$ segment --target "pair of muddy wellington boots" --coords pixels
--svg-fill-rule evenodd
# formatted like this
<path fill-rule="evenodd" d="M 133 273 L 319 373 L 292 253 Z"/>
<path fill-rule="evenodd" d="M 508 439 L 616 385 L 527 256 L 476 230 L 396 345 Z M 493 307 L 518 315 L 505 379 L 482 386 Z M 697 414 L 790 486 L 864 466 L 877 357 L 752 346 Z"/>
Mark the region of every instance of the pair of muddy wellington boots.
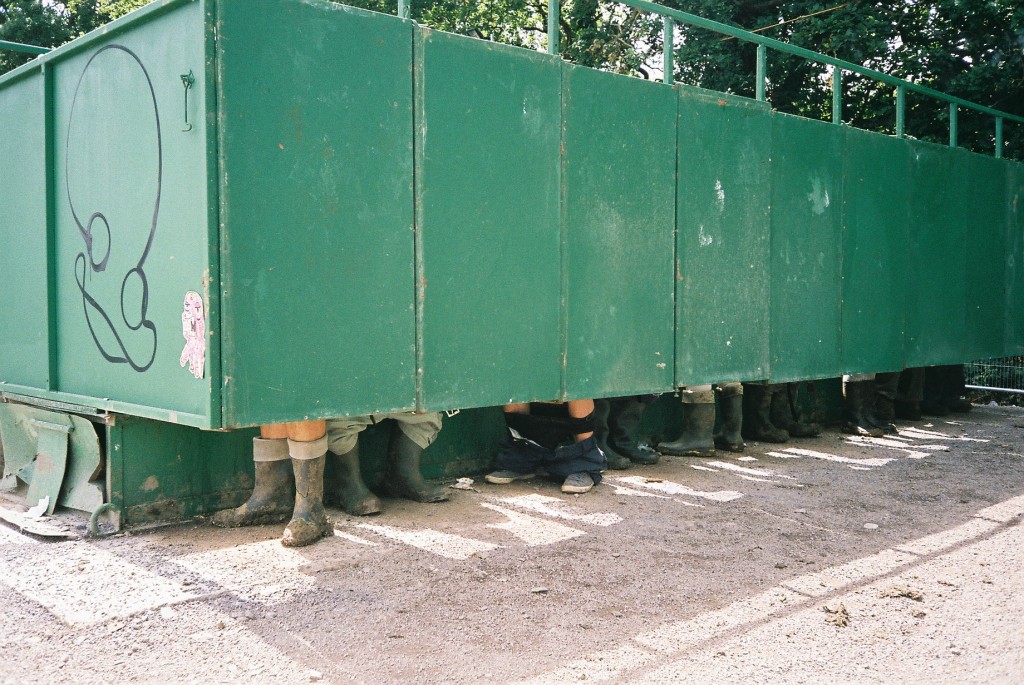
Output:
<path fill-rule="evenodd" d="M 823 429 L 818 423 L 804 420 L 800 411 L 798 401 L 798 393 L 799 385 L 795 383 L 778 384 L 777 389 L 772 394 L 770 408 L 770 417 L 772 425 L 786 431 L 790 437 L 801 438 L 818 437 Z"/>
<path fill-rule="evenodd" d="M 897 429 L 892 423 L 880 420 L 874 413 L 876 394 L 874 381 L 847 381 L 845 385 L 845 416 L 841 431 L 847 434 L 879 438 L 888 433 L 893 434 L 897 433 Z"/>
<path fill-rule="evenodd" d="M 323 477 L 328 442 L 325 437 L 318 440 L 305 442 L 276 439 L 254 438 L 255 488 L 249 499 L 239 507 L 218 512 L 211 518 L 214 524 L 223 527 L 233 527 L 279 523 L 289 520 L 281 540 L 283 545 L 293 547 L 308 545 L 332 533 L 332 528 L 323 505 Z"/>
<path fill-rule="evenodd" d="M 715 431 L 716 407 L 714 402 L 682 403 L 682 428 L 680 436 L 676 440 L 659 443 L 657 448 L 660 453 L 676 456 L 707 457 L 714 456 L 717 449 L 733 452 L 742 452 L 746 446 L 741 435 L 742 415 L 742 395 L 737 394 L 718 398 L 722 416 L 718 431 Z"/>

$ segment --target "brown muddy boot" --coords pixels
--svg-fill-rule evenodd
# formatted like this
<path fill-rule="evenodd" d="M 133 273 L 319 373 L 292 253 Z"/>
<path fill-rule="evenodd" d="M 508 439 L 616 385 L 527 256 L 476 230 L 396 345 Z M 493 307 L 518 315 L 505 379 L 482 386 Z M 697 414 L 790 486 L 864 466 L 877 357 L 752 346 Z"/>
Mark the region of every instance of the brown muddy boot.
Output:
<path fill-rule="evenodd" d="M 401 497 L 423 503 L 445 502 L 448 498 L 448 493 L 443 486 L 429 483 L 424 479 L 420 470 L 420 458 L 424 449 L 406 435 L 399 427 L 393 427 L 388 453 L 388 466 L 382 485 L 388 494 L 395 497 Z"/>
<path fill-rule="evenodd" d="M 323 480 L 328 438 L 324 437 L 311 441 L 298 441 L 288 440 L 288 447 L 295 479 L 295 488 L 296 498 L 291 520 L 286 528 L 281 541 L 283 546 L 296 547 L 309 545 L 324 537 L 332 534 L 333 528 L 326 514 L 323 504 Z"/>
<path fill-rule="evenodd" d="M 213 524 L 222 527 L 235 527 L 279 523 L 287 520 L 293 509 L 295 488 L 286 439 L 272 439 L 254 438 L 253 447 L 255 470 L 255 482 L 253 492 L 248 500 L 238 508 L 223 510 L 215 513 L 211 520 Z"/>
<path fill-rule="evenodd" d="M 325 490 L 325 500 L 328 504 L 337 505 L 350 515 L 361 516 L 376 514 L 382 511 L 382 501 L 368 489 L 361 477 L 358 445 L 358 441 L 353 448 L 345 454 L 339 455 L 328 451 L 328 458 L 330 462 L 330 473 Z"/>

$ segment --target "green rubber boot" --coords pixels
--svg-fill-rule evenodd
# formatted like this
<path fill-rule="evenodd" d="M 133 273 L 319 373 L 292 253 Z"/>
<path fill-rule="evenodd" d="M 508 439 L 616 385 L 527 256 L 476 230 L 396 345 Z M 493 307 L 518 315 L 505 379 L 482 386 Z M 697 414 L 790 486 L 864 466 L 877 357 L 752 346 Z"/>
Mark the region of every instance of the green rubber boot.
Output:
<path fill-rule="evenodd" d="M 364 516 L 380 513 L 383 509 L 381 500 L 368 489 L 361 476 L 358 445 L 358 441 L 350 451 L 342 456 L 329 451 L 325 495 L 325 501 L 329 504 L 338 506 L 346 512 L 355 516 Z"/>
<path fill-rule="evenodd" d="M 215 513 L 211 520 L 213 524 L 222 527 L 236 527 L 286 522 L 293 509 L 295 489 L 291 463 L 288 454 L 287 441 L 283 439 L 275 440 L 255 438 L 253 444 L 255 471 L 255 480 L 253 492 L 247 501 L 237 508 L 224 510 Z"/>
<path fill-rule="evenodd" d="M 719 396 L 719 408 L 721 413 L 719 429 L 714 436 L 714 444 L 716 448 L 734 452 L 743 452 L 745 445 L 741 434 L 742 424 L 742 405 L 743 401 L 742 394 L 731 394 L 727 396 Z"/>
<path fill-rule="evenodd" d="M 818 437 L 822 430 L 819 424 L 802 420 L 798 407 L 798 383 L 787 383 L 773 393 L 770 408 L 770 418 L 773 425 L 786 431 L 790 437 Z"/>
<path fill-rule="evenodd" d="M 443 486 L 432 484 L 425 481 L 420 470 L 420 459 L 424 449 L 403 433 L 396 425 L 393 429 L 389 446 L 387 471 L 382 484 L 385 490 L 389 495 L 426 503 L 440 502 L 448 499 L 448 493 Z"/>
<path fill-rule="evenodd" d="M 789 435 L 787 431 L 773 424 L 770 416 L 772 399 L 777 389 L 785 389 L 778 385 L 752 383 L 744 385 L 744 407 L 742 435 L 747 439 L 764 442 L 775 443 L 784 443 L 788 441 Z"/>
<path fill-rule="evenodd" d="M 657 448 L 660 453 L 676 456 L 710 457 L 715 455 L 715 447 L 713 439 L 713 434 L 715 419 L 715 403 L 684 403 L 682 405 L 682 433 L 675 441 L 659 443 Z"/>
<path fill-rule="evenodd" d="M 632 464 L 631 460 L 615 451 L 608 443 L 609 432 L 608 421 L 611 405 L 609 399 L 596 399 L 595 403 L 594 418 L 594 436 L 598 446 L 605 455 L 608 463 L 608 468 L 616 470 L 623 470 L 629 468 Z"/>
<path fill-rule="evenodd" d="M 650 450 L 640 449 L 635 433 L 640 424 L 647 405 L 634 395 L 610 400 L 610 409 L 608 419 L 609 436 L 608 441 L 611 448 L 618 454 L 625 457 L 635 464 L 646 465 L 653 465 L 658 463 L 659 458 L 658 454 Z"/>

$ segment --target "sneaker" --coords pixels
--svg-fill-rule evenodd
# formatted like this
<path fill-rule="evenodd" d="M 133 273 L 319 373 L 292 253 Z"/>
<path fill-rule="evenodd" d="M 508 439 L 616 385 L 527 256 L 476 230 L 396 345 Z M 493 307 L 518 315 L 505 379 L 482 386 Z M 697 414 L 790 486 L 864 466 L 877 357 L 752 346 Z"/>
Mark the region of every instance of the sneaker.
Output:
<path fill-rule="evenodd" d="M 568 475 L 561 487 L 561 491 L 567 493 L 585 493 L 590 491 L 594 485 L 594 481 L 591 475 L 586 472 L 579 472 Z"/>
<path fill-rule="evenodd" d="M 525 480 L 534 478 L 536 474 L 532 472 L 522 473 L 509 470 L 498 470 L 485 476 L 486 481 L 493 484 L 509 484 L 518 480 Z"/>

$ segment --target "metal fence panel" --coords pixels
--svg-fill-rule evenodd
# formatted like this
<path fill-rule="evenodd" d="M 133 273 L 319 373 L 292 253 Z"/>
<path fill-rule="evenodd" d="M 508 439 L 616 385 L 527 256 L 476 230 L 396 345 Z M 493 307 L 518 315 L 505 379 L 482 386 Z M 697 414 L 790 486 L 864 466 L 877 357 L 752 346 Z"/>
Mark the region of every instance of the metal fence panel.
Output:
<path fill-rule="evenodd" d="M 965 282 L 966 262 L 964 249 L 967 199 L 962 178 L 949 148 L 926 143 L 912 142 L 914 161 L 911 167 L 911 208 L 909 246 L 912 257 L 909 271 L 907 309 L 907 367 L 962 363 L 964 356 L 964 328 L 966 320 Z"/>
<path fill-rule="evenodd" d="M 832 377 L 841 374 L 841 270 L 844 137 L 842 127 L 776 113 L 773 117 L 772 154 L 771 273 L 771 379 L 778 381 Z"/>
<path fill-rule="evenodd" d="M 563 216 L 566 245 L 566 391 L 570 398 L 616 396 L 668 390 L 673 387 L 674 319 L 673 279 L 676 149 L 676 93 L 670 86 L 567 65 L 563 77 L 564 134 L 563 185 Z"/>
<path fill-rule="evenodd" d="M 186 345 L 182 324 L 187 294 L 193 292 L 209 303 L 209 235 L 205 124 L 186 132 L 182 74 L 192 72 L 196 80 L 190 92 L 194 121 L 206 97 L 204 12 L 199 4 L 189 4 L 113 38 L 95 40 L 84 50 L 50 65 L 54 72 L 55 270 L 58 332 L 56 350 L 60 389 L 66 393 L 118 400 L 210 421 L 212 382 L 209 373 L 198 379 L 178 362 Z"/>
<path fill-rule="evenodd" d="M 561 63 L 557 58 L 488 42 L 417 28 L 421 52 L 417 60 L 417 166 L 419 254 L 418 294 L 422 320 L 422 379 L 420 405 L 425 408 L 476 407 L 503 403 L 513 399 L 554 399 L 560 395 L 562 378 L 560 189 Z"/>
<path fill-rule="evenodd" d="M 997 357 L 1005 354 L 1006 262 L 1007 237 L 1006 184 L 1007 162 L 995 158 L 961 151 L 954 162 L 962 183 L 967 184 L 970 209 L 969 220 L 965 222 L 965 231 L 963 247 L 965 254 L 965 278 L 966 323 L 964 327 L 964 358 L 977 359 Z"/>
<path fill-rule="evenodd" d="M 1024 164 L 1007 164 L 1007 186 L 1006 195 L 1007 233 L 1005 258 L 1006 268 L 1005 338 L 1005 348 L 1008 353 L 1024 354 Z"/>
<path fill-rule="evenodd" d="M 222 173 L 224 308 L 225 333 L 223 343 L 227 424 L 238 425 L 414 408 L 415 354 L 412 122 L 412 27 L 407 21 L 357 10 L 335 11 L 322 3 L 264 2 L 256 12 L 246 3 L 222 2 L 218 25 L 221 69 Z"/>
<path fill-rule="evenodd" d="M 906 181 L 910 171 L 910 148 L 905 142 L 846 127 L 846 167 L 844 177 L 844 225 L 842 267 L 842 336 L 843 370 L 849 372 L 898 371 L 904 369 L 904 344 L 905 298 L 908 263 L 909 188 Z"/>
<path fill-rule="evenodd" d="M 0 155 L 0 205 L 4 214 L 0 226 L 0 275 L 2 279 L 3 304 L 0 309 L 0 379 L 10 383 L 47 388 L 50 382 L 50 305 L 48 295 L 48 262 L 50 258 L 47 236 L 47 180 L 45 154 L 44 78 L 40 75 L 34 75 L 4 86 L 0 93 Z"/>

